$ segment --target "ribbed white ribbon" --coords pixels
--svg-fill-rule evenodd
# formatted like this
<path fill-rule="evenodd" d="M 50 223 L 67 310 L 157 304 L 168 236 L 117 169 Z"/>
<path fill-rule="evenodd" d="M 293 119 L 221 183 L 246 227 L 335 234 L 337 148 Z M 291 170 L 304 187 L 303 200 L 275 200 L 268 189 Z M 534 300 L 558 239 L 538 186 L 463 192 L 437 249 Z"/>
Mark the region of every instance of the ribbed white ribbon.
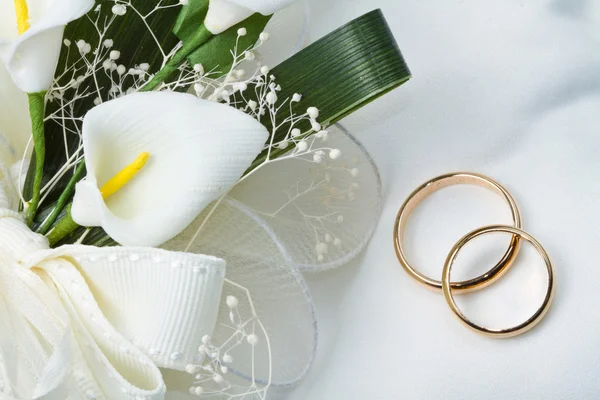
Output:
<path fill-rule="evenodd" d="M 30 231 L 16 212 L 0 208 L 0 398 L 37 399 L 105 399 L 116 400 L 163 399 L 167 390 L 158 367 L 182 370 L 195 359 L 201 338 L 213 331 L 218 311 L 225 270 L 225 261 L 214 257 L 148 248 L 101 248 L 73 245 L 51 250 L 45 238 Z"/>

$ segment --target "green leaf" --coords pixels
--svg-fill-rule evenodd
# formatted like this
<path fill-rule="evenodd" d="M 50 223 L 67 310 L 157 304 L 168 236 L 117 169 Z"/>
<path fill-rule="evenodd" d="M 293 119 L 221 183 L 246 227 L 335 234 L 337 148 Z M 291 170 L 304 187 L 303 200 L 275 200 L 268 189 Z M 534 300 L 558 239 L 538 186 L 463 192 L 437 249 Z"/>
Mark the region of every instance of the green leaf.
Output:
<path fill-rule="evenodd" d="M 273 69 L 271 73 L 282 88 L 277 97 L 282 99 L 291 98 L 295 92 L 302 94 L 303 98 L 295 107 L 299 109 L 317 106 L 320 112 L 318 120 L 322 125 L 327 126 L 332 124 L 407 81 L 411 78 L 411 74 L 383 15 L 381 10 L 375 10 L 352 21 L 314 43 Z M 283 120 L 289 116 L 289 107 L 283 107 L 278 114 L 278 120 Z M 261 164 L 267 156 L 266 150 L 255 161 L 250 170 Z M 273 149 L 270 157 L 275 158 L 287 152 L 289 149 Z M 275 143 L 283 139 L 287 133 L 287 129 L 278 129 L 279 137 L 274 138 Z M 309 126 L 307 122 L 299 128 L 309 130 Z"/>
<path fill-rule="evenodd" d="M 237 32 L 239 28 L 246 28 L 247 34 L 239 39 L 237 45 L 238 53 L 241 53 L 255 44 L 271 17 L 256 13 L 247 19 L 220 34 L 213 37 L 188 56 L 188 61 L 193 65 L 199 63 L 203 65 L 205 71 L 209 71 L 226 73 L 233 63 L 233 57 L 230 52 L 236 47 L 236 41 L 238 37 Z"/>
<path fill-rule="evenodd" d="M 195 34 L 198 29 L 199 25 L 203 23 L 207 13 L 209 4 L 209 0 L 189 0 L 188 4 L 183 7 L 179 15 L 173 30 L 174 34 L 182 41 L 186 41 Z"/>

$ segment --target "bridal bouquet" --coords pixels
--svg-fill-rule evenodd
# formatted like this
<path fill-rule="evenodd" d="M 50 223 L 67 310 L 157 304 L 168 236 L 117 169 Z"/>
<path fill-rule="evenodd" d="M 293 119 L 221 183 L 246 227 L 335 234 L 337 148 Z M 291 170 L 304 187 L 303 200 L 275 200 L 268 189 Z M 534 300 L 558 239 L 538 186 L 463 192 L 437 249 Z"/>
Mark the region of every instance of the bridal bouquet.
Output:
<path fill-rule="evenodd" d="M 293 27 L 303 6 L 287 0 L 4 0 L 0 5 L 0 296 L 0 399 L 53 399 L 274 398 L 302 380 L 309 371 L 318 344 L 316 313 L 301 273 L 344 265 L 365 246 L 379 216 L 381 189 L 376 166 L 360 144 L 336 122 L 362 106 L 405 82 L 411 76 L 380 11 L 373 11 L 345 25 L 275 66 L 266 61 L 292 55 L 303 32 Z"/>

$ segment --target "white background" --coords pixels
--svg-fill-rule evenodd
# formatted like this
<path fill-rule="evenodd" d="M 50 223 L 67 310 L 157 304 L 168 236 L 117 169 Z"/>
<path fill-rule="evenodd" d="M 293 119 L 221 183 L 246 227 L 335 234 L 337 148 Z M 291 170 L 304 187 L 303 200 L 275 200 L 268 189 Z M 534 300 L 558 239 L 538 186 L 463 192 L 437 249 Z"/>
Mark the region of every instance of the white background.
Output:
<path fill-rule="evenodd" d="M 369 10 L 382 8 L 415 78 L 404 86 L 346 119 L 343 123 L 364 142 L 381 167 L 387 194 L 382 219 L 370 245 L 358 261 L 339 270 L 307 277 L 319 312 L 321 340 L 316 363 L 306 382 L 293 393 L 293 400 L 382 399 L 600 399 L 600 1 L 586 0 L 311 0 L 312 40 Z M 392 245 L 392 227 L 397 208 L 413 188 L 433 176 L 457 170 L 472 170 L 490 175 L 508 187 L 522 207 L 526 229 L 546 247 L 556 266 L 557 292 L 551 311 L 537 329 L 515 339 L 496 340 L 480 336 L 459 325 L 439 294 L 425 290 L 410 279 L 397 262 Z M 480 188 L 458 187 L 441 191 L 418 209 L 409 227 L 407 242 L 411 261 L 425 272 L 440 277 L 444 257 L 454 242 L 470 229 L 491 222 L 509 222 L 507 208 L 492 194 Z M 466 313 L 481 322 L 500 327 L 523 320 L 537 307 L 544 292 L 545 271 L 533 252 L 525 251 L 521 260 L 502 281 L 486 292 L 460 301 Z M 457 277 L 484 271 L 507 240 L 498 238 L 468 247 L 481 262 L 475 267 L 457 264 Z"/>

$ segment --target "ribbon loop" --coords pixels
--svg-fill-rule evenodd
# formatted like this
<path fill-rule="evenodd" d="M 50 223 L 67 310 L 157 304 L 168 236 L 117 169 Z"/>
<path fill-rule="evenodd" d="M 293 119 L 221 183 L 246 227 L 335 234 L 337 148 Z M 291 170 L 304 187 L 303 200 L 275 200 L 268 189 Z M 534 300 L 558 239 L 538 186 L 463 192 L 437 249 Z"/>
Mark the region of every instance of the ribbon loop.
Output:
<path fill-rule="evenodd" d="M 182 371 L 192 361 L 203 336 L 212 333 L 216 321 L 225 271 L 225 261 L 214 257 L 146 248 L 100 248 L 76 245 L 50 250 L 46 238 L 30 231 L 16 212 L 0 208 L 0 356 L 0 396 L 11 396 L 21 399 L 63 399 L 67 394 L 76 398 L 123 400 L 164 400 L 166 388 L 158 366 Z"/>

